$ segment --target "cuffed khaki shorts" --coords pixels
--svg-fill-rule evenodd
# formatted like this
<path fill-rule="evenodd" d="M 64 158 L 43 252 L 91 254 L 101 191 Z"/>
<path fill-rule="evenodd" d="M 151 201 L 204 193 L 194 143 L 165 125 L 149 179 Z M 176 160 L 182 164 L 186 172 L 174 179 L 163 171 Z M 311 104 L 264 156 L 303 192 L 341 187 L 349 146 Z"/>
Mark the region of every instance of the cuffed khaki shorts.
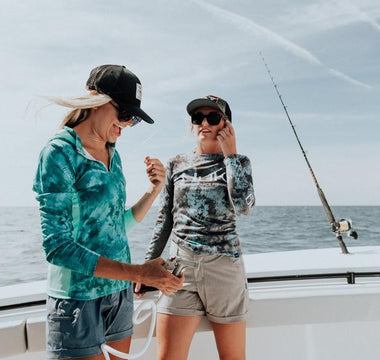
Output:
<path fill-rule="evenodd" d="M 235 323 L 245 321 L 248 310 L 248 289 L 243 259 L 241 255 L 237 257 L 222 255 L 196 254 L 189 250 L 180 247 L 173 242 L 171 242 L 170 257 L 181 258 L 197 262 L 197 268 L 192 268 L 188 267 L 184 269 L 185 282 L 182 289 L 168 296 L 163 296 L 158 304 L 158 312 L 164 314 L 190 316 L 205 316 L 211 321 L 217 323 Z"/>

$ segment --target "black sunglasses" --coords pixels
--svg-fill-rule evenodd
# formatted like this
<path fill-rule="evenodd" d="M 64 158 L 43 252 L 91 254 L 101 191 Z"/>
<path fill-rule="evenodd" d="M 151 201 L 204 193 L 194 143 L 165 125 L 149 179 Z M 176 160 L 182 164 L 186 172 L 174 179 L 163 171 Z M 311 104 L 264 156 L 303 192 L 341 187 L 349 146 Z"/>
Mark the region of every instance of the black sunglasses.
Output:
<path fill-rule="evenodd" d="M 111 102 L 109 102 L 114 108 L 117 111 L 118 115 L 118 120 L 121 122 L 127 122 L 130 120 L 132 120 L 131 128 L 132 127 L 138 124 L 141 120 L 141 119 L 137 117 L 132 114 L 126 109 L 121 109 L 117 106 Z"/>
<path fill-rule="evenodd" d="M 193 113 L 191 116 L 191 120 L 192 124 L 197 125 L 201 125 L 204 119 L 205 117 L 209 125 L 213 126 L 218 125 L 223 117 L 224 116 L 216 112 L 212 112 L 208 114 L 207 115 L 200 112 L 196 112 L 198 113 Z"/>

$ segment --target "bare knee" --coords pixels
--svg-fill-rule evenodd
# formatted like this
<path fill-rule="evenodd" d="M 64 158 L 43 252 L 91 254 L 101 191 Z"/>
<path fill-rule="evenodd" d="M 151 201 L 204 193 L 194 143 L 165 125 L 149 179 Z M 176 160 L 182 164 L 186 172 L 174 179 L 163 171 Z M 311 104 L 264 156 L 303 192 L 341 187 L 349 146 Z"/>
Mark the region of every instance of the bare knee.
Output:
<path fill-rule="evenodd" d="M 201 317 L 171 315 L 159 314 L 157 324 L 157 341 L 158 349 L 157 360 L 186 360 L 188 355 L 189 350 L 192 339 L 201 319 Z"/>
<path fill-rule="evenodd" d="M 220 360 L 245 360 L 246 356 L 245 351 L 246 353 L 246 323 L 244 322 L 228 324 L 220 324 L 211 322 L 212 325 L 216 342 Z"/>

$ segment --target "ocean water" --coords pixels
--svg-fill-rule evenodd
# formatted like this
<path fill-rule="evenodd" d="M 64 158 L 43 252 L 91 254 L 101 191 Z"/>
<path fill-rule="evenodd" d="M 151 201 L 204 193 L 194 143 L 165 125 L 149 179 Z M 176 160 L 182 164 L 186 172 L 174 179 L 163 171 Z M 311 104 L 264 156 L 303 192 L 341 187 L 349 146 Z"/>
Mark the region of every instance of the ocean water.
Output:
<path fill-rule="evenodd" d="M 238 230 L 244 253 L 256 253 L 305 249 L 337 247 L 340 252 L 335 236 L 331 230 L 322 206 L 256 206 L 248 216 L 239 218 L 238 223 Z M 46 278 L 47 265 L 41 244 L 41 237 L 39 213 L 37 207 L 0 207 L 0 287 L 23 282 L 42 280 Z M 353 226 L 359 234 L 358 241 L 343 236 L 348 249 L 353 246 L 380 245 L 380 206 L 340 206 L 331 208 L 336 219 L 349 218 L 353 220 Z M 152 208 L 142 223 L 128 234 L 133 263 L 141 263 L 144 259 L 144 255 L 152 233 L 157 212 L 157 208 Z M 163 257 L 167 257 L 167 252 L 164 252 Z"/>

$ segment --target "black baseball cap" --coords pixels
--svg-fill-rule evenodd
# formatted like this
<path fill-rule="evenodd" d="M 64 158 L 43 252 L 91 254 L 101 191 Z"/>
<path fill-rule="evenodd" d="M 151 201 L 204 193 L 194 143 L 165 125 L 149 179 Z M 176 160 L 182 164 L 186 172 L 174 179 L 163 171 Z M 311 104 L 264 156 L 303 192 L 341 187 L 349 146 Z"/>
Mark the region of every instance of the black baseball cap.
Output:
<path fill-rule="evenodd" d="M 117 104 L 120 110 L 126 110 L 132 115 L 141 119 L 148 123 L 154 123 L 154 120 L 141 109 L 142 89 L 141 83 L 137 76 L 127 69 L 122 65 L 101 65 L 91 70 L 89 78 L 86 84 L 88 90 L 96 90 L 98 93 L 110 96 Z"/>
<path fill-rule="evenodd" d="M 224 115 L 228 117 L 229 121 L 232 121 L 232 116 L 230 108 L 227 102 L 221 98 L 213 95 L 207 95 L 207 96 L 200 98 L 195 99 L 190 102 L 187 106 L 187 111 L 189 115 L 192 115 L 195 111 L 197 109 L 203 107 L 210 107 L 222 112 Z"/>

